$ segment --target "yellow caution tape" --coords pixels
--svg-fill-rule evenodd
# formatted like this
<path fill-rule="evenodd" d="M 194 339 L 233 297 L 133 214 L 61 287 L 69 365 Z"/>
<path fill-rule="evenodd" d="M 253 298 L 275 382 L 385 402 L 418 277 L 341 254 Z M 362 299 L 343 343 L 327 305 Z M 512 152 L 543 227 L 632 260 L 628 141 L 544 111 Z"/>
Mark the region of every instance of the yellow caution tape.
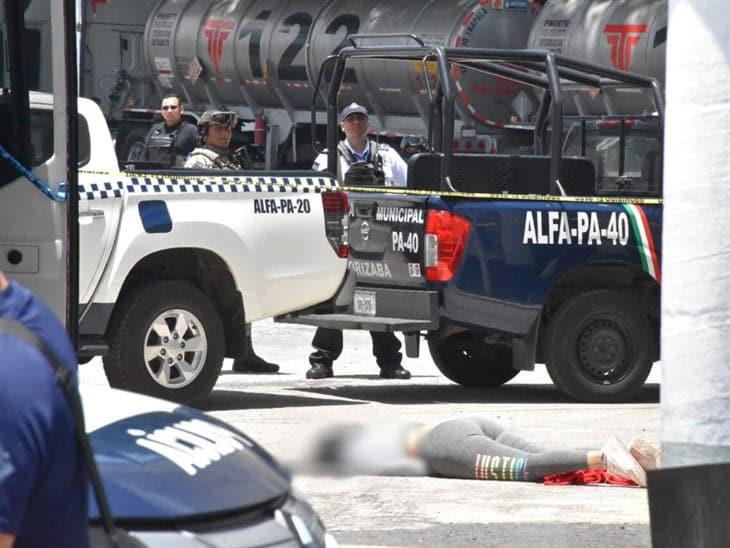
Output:
<path fill-rule="evenodd" d="M 663 205 L 663 198 L 622 197 L 580 196 L 557 196 L 541 194 L 478 193 L 443 191 L 411 190 L 399 187 L 361 187 L 339 186 L 332 185 L 339 190 L 356 193 L 372 193 L 430 197 L 435 196 L 446 198 L 460 198 L 484 200 L 519 201 L 569 202 L 576 203 L 657 205 Z M 110 177 L 139 178 L 171 178 L 198 181 L 223 180 L 223 182 L 293 186 L 294 179 L 322 179 L 333 180 L 327 176 L 312 174 L 277 176 L 269 174 L 260 176 L 252 175 L 229 175 L 191 176 L 183 174 L 130 172 L 119 172 L 83 170 L 79 173 Z M 292 182 L 285 184 L 280 180 L 286 178 Z"/>
<path fill-rule="evenodd" d="M 579 196 L 558 196 L 539 194 L 478 193 L 439 191 L 410 190 L 399 187 L 355 187 L 341 186 L 337 189 L 357 193 L 376 193 L 421 196 L 427 197 L 434 196 L 446 198 L 464 198 L 490 200 L 567 202 L 583 203 L 616 204 L 663 205 L 663 199 L 659 198 Z"/>

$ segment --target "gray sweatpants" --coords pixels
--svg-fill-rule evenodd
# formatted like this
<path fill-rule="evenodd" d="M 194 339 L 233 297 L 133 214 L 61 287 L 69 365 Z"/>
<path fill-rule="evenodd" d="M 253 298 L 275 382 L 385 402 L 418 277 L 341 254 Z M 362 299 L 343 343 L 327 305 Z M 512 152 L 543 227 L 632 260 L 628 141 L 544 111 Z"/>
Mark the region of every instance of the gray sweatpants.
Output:
<path fill-rule="evenodd" d="M 419 444 L 420 455 L 425 461 L 431 473 L 446 477 L 473 479 L 498 480 L 530 481 L 541 482 L 546 475 L 569 472 L 588 468 L 586 452 L 563 450 L 547 451 L 505 431 L 500 425 L 480 417 L 469 418 L 450 420 L 438 425 L 425 435 Z"/>

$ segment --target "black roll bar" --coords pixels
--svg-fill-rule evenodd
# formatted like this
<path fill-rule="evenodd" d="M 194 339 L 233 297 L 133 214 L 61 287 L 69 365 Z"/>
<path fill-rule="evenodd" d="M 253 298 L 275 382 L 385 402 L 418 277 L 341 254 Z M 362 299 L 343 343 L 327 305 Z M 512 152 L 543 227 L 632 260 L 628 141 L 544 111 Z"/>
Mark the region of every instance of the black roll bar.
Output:
<path fill-rule="evenodd" d="M 423 64 L 423 76 L 427 89 L 427 93 L 429 101 L 429 113 L 428 117 L 426 142 L 429 149 L 432 153 L 434 151 L 433 134 L 434 129 L 435 107 L 436 101 L 440 101 L 441 99 L 440 95 L 434 93 L 431 83 L 427 64 L 431 56 L 423 56 L 422 62 Z M 440 93 L 440 86 L 438 90 Z"/>
<path fill-rule="evenodd" d="M 576 70 L 558 66 L 558 73 L 561 78 L 565 78 L 577 83 L 597 88 L 605 86 L 608 82 L 597 75 L 590 75 Z M 544 72 L 544 64 L 536 63 L 523 63 L 520 65 L 530 69 Z"/>
<path fill-rule="evenodd" d="M 651 78 L 651 86 L 653 93 L 655 105 L 657 107 L 657 111 L 659 122 L 660 138 L 664 139 L 663 138 L 664 124 L 664 114 L 665 108 L 663 92 L 661 86 L 656 78 Z"/>
<path fill-rule="evenodd" d="M 443 159 L 441 170 L 440 188 L 444 191 L 456 191 L 451 182 L 451 178 L 453 162 L 454 117 L 456 93 L 450 77 L 447 57 L 444 48 L 438 47 L 435 52 L 438 62 L 439 74 L 441 81 L 441 88 L 443 92 L 442 111 L 442 141 Z M 443 119 L 451 121 L 450 123 L 443 123 Z"/>
<path fill-rule="evenodd" d="M 430 79 L 430 76 L 428 72 L 428 67 L 427 63 L 430 56 L 424 56 L 422 60 L 423 68 L 423 76 L 427 91 L 427 94 L 430 102 L 433 100 L 433 92 Z"/>
<path fill-rule="evenodd" d="M 337 96 L 346 62 L 348 58 L 414 61 L 426 63 L 428 58 L 437 63 L 440 83 L 435 94 L 431 95 L 430 81 L 426 82 L 431 100 L 428 133 L 429 142 L 435 143 L 431 149 L 443 153 L 440 188 L 445 191 L 455 191 L 451 181 L 453 170 L 453 148 L 455 104 L 456 94 L 451 75 L 451 65 L 461 65 L 467 68 L 544 89 L 534 127 L 536 153 L 545 154 L 545 144 L 549 119 L 552 132 L 550 148 L 550 166 L 551 194 L 561 194 L 560 180 L 562 164 L 563 104 L 562 80 L 599 89 L 624 85 L 650 89 L 660 121 L 660 132 L 663 130 L 664 101 L 661 87 L 656 79 L 622 71 L 570 58 L 544 50 L 528 49 L 461 48 L 427 45 L 414 34 L 388 34 L 383 35 L 355 35 L 348 37 L 352 46 L 344 47 L 337 55 L 338 59 L 328 95 L 328 170 L 336 172 L 336 152 Z M 357 39 L 411 38 L 417 45 L 385 45 L 359 46 Z"/>
<path fill-rule="evenodd" d="M 338 117 L 337 106 L 337 97 L 344 74 L 347 57 L 340 54 L 335 65 L 330 84 L 327 101 L 327 139 L 326 139 L 328 155 L 327 170 L 337 177 L 338 170 L 337 145 L 337 121 Z"/>
<path fill-rule="evenodd" d="M 561 193 L 558 188 L 561 171 L 562 161 L 563 105 L 563 101 L 558 72 L 553 53 L 548 53 L 545 58 L 546 70 L 548 78 L 550 91 L 552 98 L 552 129 L 551 148 L 550 173 L 551 195 L 557 195 Z"/>
<path fill-rule="evenodd" d="M 484 61 L 480 62 L 476 61 L 470 61 L 466 62 L 459 62 L 458 65 L 463 66 L 475 71 L 491 75 L 496 75 L 511 80 L 522 83 L 526 83 L 536 87 L 547 88 L 548 84 L 547 78 L 523 71 L 506 64 L 495 62 Z"/>
<path fill-rule="evenodd" d="M 314 89 L 311 107 L 311 125 L 310 129 L 313 147 L 316 153 L 319 154 L 323 152 L 317 145 L 317 134 L 316 109 L 317 101 L 320 96 L 320 89 L 322 80 L 328 66 L 336 62 L 338 59 L 338 55 L 330 55 L 325 60 L 318 75 Z M 322 95 L 323 102 L 327 105 L 327 96 L 323 94 Z"/>
<path fill-rule="evenodd" d="M 541 155 L 545 154 L 545 136 L 547 128 L 547 121 L 551 106 L 552 100 L 552 95 L 545 90 L 542 94 L 539 107 L 536 116 L 534 131 L 534 153 L 537 155 Z"/>
<path fill-rule="evenodd" d="M 431 105 L 432 114 L 429 120 L 429 141 L 431 144 L 431 152 L 443 152 L 444 147 L 443 142 L 443 91 L 440 85 L 437 90 Z"/>

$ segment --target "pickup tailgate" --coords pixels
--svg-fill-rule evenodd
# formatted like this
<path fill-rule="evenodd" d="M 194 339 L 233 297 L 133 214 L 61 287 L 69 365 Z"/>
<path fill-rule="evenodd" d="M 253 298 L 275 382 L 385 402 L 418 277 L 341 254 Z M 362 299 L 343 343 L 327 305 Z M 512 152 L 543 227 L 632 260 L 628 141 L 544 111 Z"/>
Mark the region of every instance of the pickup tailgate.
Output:
<path fill-rule="evenodd" d="M 339 313 L 288 315 L 277 320 L 292 323 L 300 323 L 338 329 L 364 329 L 372 331 L 395 331 L 414 332 L 438 329 L 438 292 L 428 289 L 424 267 L 424 241 L 427 198 L 422 196 L 407 196 L 394 194 L 353 192 L 349 194 L 350 205 L 348 277 L 338 296 Z"/>
<path fill-rule="evenodd" d="M 426 210 L 426 197 L 386 194 L 350 193 L 350 223 L 349 234 L 350 256 L 348 267 L 355 276 L 359 285 L 367 285 L 407 287 L 425 287 L 423 254 Z"/>

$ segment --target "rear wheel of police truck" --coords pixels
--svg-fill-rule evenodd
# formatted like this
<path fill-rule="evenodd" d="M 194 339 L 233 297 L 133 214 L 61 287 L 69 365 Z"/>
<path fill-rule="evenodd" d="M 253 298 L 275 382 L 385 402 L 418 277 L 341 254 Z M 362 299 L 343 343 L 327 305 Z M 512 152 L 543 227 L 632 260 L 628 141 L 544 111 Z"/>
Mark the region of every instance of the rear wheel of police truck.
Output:
<path fill-rule="evenodd" d="M 483 334 L 468 332 L 461 332 L 442 338 L 438 337 L 430 338 L 428 342 L 431 356 L 439 370 L 449 379 L 459 384 L 467 386 L 493 388 L 498 387 L 515 377 L 519 372 L 512 367 L 512 352 L 510 346 L 485 342 Z"/>
<path fill-rule="evenodd" d="M 207 396 L 216 382 L 222 366 L 225 345 L 222 322 L 210 299 L 191 283 L 182 281 L 161 281 L 136 288 L 127 293 L 116 312 L 109 331 L 110 353 L 103 359 L 106 376 L 113 387 L 126 389 L 182 403 L 190 403 Z"/>
<path fill-rule="evenodd" d="M 564 393 L 574 399 L 589 402 L 618 402 L 625 401 L 635 395 L 644 383 L 651 369 L 652 364 L 653 332 L 647 316 L 637 304 L 636 300 L 618 291 L 599 290 L 584 293 L 574 296 L 562 303 L 547 325 L 545 344 L 545 362 L 553 382 Z"/>

